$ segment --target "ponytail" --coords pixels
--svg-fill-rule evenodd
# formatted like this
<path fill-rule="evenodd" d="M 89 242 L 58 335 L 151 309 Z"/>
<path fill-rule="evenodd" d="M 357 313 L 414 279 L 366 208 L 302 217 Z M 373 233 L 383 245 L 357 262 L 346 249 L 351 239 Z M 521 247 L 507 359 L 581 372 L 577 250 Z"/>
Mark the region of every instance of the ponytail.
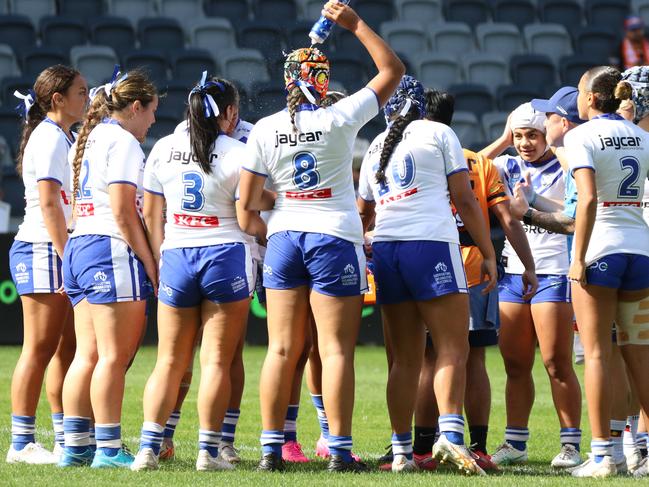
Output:
<path fill-rule="evenodd" d="M 585 73 L 586 79 L 586 90 L 590 92 L 594 95 L 594 108 L 603 113 L 615 113 L 618 109 L 621 101 L 631 97 L 632 90 L 630 85 L 626 82 L 621 82 L 622 76 L 618 69 L 608 66 L 599 66 L 590 69 Z"/>
<path fill-rule="evenodd" d="M 633 89 L 630 83 L 626 81 L 620 81 L 617 85 L 615 89 L 614 95 L 616 99 L 621 100 L 619 101 L 631 100 L 633 93 Z"/>
<path fill-rule="evenodd" d="M 296 133 L 299 131 L 295 121 L 297 110 L 298 107 L 303 100 L 304 96 L 300 88 L 295 84 L 288 93 L 287 98 L 287 108 L 293 128 L 293 132 Z"/>
<path fill-rule="evenodd" d="M 384 184 L 387 182 L 385 172 L 385 170 L 396 147 L 403 138 L 403 133 L 409 124 L 414 121 L 420 119 L 421 113 L 420 108 L 413 102 L 405 116 L 399 116 L 394 120 L 384 141 L 382 151 L 380 155 L 380 160 L 379 167 L 375 175 L 376 183 Z"/>

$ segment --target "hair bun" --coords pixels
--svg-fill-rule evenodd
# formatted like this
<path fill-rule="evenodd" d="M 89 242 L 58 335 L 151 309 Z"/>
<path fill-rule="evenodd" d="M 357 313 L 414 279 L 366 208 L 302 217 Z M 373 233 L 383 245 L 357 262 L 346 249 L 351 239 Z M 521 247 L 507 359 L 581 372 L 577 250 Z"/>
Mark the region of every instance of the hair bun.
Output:
<path fill-rule="evenodd" d="M 619 100 L 627 100 L 632 98 L 633 93 L 633 89 L 631 85 L 628 81 L 623 80 L 617 83 L 614 93 L 615 98 Z"/>

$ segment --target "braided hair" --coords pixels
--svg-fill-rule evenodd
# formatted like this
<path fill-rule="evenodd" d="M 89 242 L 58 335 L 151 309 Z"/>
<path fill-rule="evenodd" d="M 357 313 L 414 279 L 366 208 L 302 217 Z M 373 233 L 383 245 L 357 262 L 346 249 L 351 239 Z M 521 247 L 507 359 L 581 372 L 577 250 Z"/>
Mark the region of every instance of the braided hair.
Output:
<path fill-rule="evenodd" d="M 402 140 L 404 131 L 410 123 L 421 118 L 421 114 L 420 109 L 417 105 L 413 103 L 405 115 L 399 115 L 392 123 L 384 142 L 380 157 L 379 167 L 375 174 L 376 181 L 380 184 L 387 184 L 385 170 L 396 147 Z"/>

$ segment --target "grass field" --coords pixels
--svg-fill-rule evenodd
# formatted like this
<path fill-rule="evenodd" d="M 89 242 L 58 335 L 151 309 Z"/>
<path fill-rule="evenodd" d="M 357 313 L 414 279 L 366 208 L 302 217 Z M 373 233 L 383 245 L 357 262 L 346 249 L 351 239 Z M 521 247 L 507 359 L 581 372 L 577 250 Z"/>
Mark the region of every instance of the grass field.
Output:
<path fill-rule="evenodd" d="M 46 485 L 50 487 L 74 485 L 102 486 L 107 485 L 167 486 L 186 485 L 263 485 L 267 487 L 285 485 L 299 486 L 334 485 L 421 485 L 469 486 L 493 484 L 519 486 L 572 485 L 599 485 L 638 482 L 633 479 L 620 477 L 610 481 L 575 479 L 552 471 L 548 463 L 558 451 L 559 428 L 541 361 L 537 359 L 535 370 L 536 386 L 536 400 L 530 424 L 531 438 L 529 443 L 530 461 L 528 465 L 506 469 L 502 474 L 487 478 L 463 477 L 450 471 L 397 475 L 377 471 L 375 459 L 381 455 L 391 438 L 385 396 L 386 369 L 384 351 L 376 346 L 358 348 L 356 361 L 357 381 L 354 427 L 354 450 L 375 469 L 374 473 L 359 475 L 334 475 L 325 473 L 325 461 L 315 461 L 300 467 L 292 466 L 283 474 L 261 474 L 254 471 L 260 453 L 259 446 L 260 421 L 258 399 L 258 377 L 265 350 L 258 347 L 248 347 L 245 353 L 247 385 L 243 400 L 236 444 L 244 460 L 235 472 L 199 473 L 194 470 L 197 440 L 196 386 L 189 393 L 175 437 L 177 456 L 176 462 L 163 465 L 159 472 L 135 473 L 128 471 L 94 471 L 89 468 L 62 470 L 56 468 L 21 465 L 8 465 L 0 460 L 0 486 Z M 122 424 L 124 439 L 133 450 L 137 448 L 142 418 L 141 400 L 143 387 L 155 361 L 155 348 L 146 346 L 140 352 L 128 376 Z M 493 349 L 488 352 L 488 364 L 493 390 L 493 398 L 489 445 L 491 452 L 502 440 L 505 423 L 504 408 L 504 370 L 497 350 Z M 10 406 L 9 393 L 11 374 L 19 353 L 17 347 L 0 347 L 0 411 L 0 455 L 5 455 L 10 441 Z M 315 443 L 319 434 L 318 422 L 307 391 L 304 386 L 298 426 L 298 436 L 308 456 L 313 456 Z M 37 425 L 37 440 L 49 447 L 54 443 L 47 401 L 42 400 L 39 407 Z M 588 450 L 589 435 L 585 413 L 583 418 L 584 450 Z M 578 375 L 582 378 L 583 370 L 578 366 Z"/>

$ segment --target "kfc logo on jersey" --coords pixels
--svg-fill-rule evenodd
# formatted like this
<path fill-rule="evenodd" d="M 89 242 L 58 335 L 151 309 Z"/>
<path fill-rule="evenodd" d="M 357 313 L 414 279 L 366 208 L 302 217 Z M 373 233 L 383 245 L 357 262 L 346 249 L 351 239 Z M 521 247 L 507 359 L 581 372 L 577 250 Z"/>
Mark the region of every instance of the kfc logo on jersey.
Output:
<path fill-rule="evenodd" d="M 287 191 L 285 194 L 287 199 L 298 199 L 302 200 L 321 199 L 327 199 L 332 197 L 332 192 L 331 188 L 324 188 L 320 189 L 306 191 Z"/>
<path fill-rule="evenodd" d="M 179 226 L 188 227 L 198 228 L 217 227 L 219 226 L 219 220 L 217 216 L 185 215 L 187 214 L 174 214 L 174 224 Z"/>

